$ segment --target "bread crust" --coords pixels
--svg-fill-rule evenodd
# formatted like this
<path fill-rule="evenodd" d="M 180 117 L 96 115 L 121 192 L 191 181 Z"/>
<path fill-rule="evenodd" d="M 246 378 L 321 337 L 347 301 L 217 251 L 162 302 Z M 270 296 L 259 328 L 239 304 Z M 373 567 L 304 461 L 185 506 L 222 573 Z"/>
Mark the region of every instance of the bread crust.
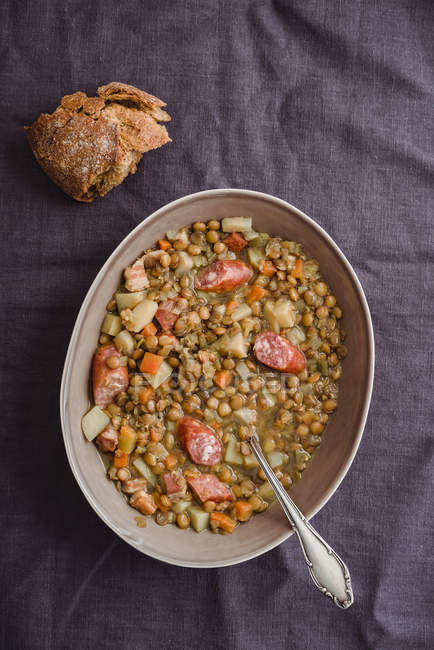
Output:
<path fill-rule="evenodd" d="M 157 122 L 170 120 L 170 116 L 160 108 L 166 104 L 161 100 L 132 86 L 117 81 L 98 88 L 98 97 L 88 97 L 82 90 L 62 97 L 60 105 L 52 114 L 41 114 L 30 127 L 25 127 L 29 143 L 37 160 L 47 175 L 65 192 L 78 201 L 91 202 L 98 196 L 103 196 L 114 187 L 120 184 L 128 174 L 135 173 L 138 163 L 145 152 L 159 147 L 171 141 L 165 127 Z"/>

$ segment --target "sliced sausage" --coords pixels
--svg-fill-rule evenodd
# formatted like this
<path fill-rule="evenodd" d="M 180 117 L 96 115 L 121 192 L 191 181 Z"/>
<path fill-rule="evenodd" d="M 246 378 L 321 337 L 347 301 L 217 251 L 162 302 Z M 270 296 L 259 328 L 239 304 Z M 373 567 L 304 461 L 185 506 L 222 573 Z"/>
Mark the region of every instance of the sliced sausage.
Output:
<path fill-rule="evenodd" d="M 264 364 L 276 370 L 284 372 L 299 373 L 305 368 L 305 357 L 300 351 L 285 338 L 274 332 L 270 331 L 263 331 L 256 338 L 254 346 L 255 357 Z"/>
<path fill-rule="evenodd" d="M 167 472 L 162 475 L 162 479 L 166 493 L 169 496 L 178 497 L 185 496 L 187 484 L 185 479 L 180 470 L 174 470 L 171 472 Z"/>
<path fill-rule="evenodd" d="M 190 416 L 185 416 L 178 421 L 177 428 L 177 433 L 180 440 L 194 463 L 210 466 L 217 464 L 222 460 L 222 454 L 223 448 L 220 440 L 214 430 L 204 424 L 200 421 Z"/>
<path fill-rule="evenodd" d="M 195 287 L 200 290 L 221 293 L 230 291 L 248 282 L 254 272 L 248 264 L 238 260 L 218 260 L 206 267 L 197 274 L 195 281 Z"/>
<path fill-rule="evenodd" d="M 213 474 L 202 474 L 194 478 L 189 478 L 188 481 L 189 485 L 201 502 L 205 502 L 209 500 L 219 503 L 226 501 L 233 501 L 234 497 L 230 489 Z"/>
<path fill-rule="evenodd" d="M 112 369 L 106 365 L 106 360 L 110 357 L 114 356 L 120 358 L 121 356 L 114 344 L 110 343 L 100 347 L 96 353 L 93 362 L 93 388 L 95 405 L 104 408 L 113 401 L 117 394 L 122 391 L 127 389 L 128 385 L 128 371 L 126 366 L 122 366 Z"/>
<path fill-rule="evenodd" d="M 237 232 L 233 232 L 228 236 L 223 241 L 230 250 L 236 253 L 238 253 L 242 250 L 247 246 L 247 241 L 241 233 Z"/>
<path fill-rule="evenodd" d="M 134 262 L 134 264 L 126 268 L 124 272 L 125 281 L 125 285 L 128 291 L 134 292 L 142 290 L 149 287 L 149 281 L 146 272 L 144 268 L 144 263 L 142 257 Z"/>
<path fill-rule="evenodd" d="M 180 311 L 177 308 L 178 298 L 170 298 L 160 304 L 158 309 L 155 315 L 155 317 L 159 322 L 163 330 L 171 330 L 174 326 L 179 316 Z"/>
<path fill-rule="evenodd" d="M 110 425 L 96 437 L 95 441 L 98 447 L 104 452 L 114 452 L 117 446 L 118 442 L 118 431 L 112 427 Z"/>
<path fill-rule="evenodd" d="M 152 514 L 156 511 L 157 507 L 153 498 L 151 495 L 142 490 L 138 490 L 140 491 L 135 492 L 130 499 L 130 505 L 146 515 Z"/>
<path fill-rule="evenodd" d="M 147 483 L 146 479 L 142 478 L 134 478 L 136 479 L 131 479 L 122 482 L 122 490 L 127 494 L 133 494 L 139 491 L 147 491 Z"/>

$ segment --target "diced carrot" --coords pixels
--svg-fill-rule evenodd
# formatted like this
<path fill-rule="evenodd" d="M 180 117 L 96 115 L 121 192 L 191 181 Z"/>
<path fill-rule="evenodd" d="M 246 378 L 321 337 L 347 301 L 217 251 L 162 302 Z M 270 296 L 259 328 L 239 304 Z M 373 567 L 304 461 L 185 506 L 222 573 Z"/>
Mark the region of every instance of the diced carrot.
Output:
<path fill-rule="evenodd" d="M 119 449 L 117 449 L 114 454 L 114 458 L 113 463 L 114 467 L 119 468 L 127 467 L 129 455 L 125 452 L 124 452 Z"/>
<path fill-rule="evenodd" d="M 163 436 L 162 432 L 157 429 L 153 428 L 151 428 L 150 431 L 150 437 L 152 441 L 157 442 L 161 441 L 161 440 Z"/>
<path fill-rule="evenodd" d="M 167 469 L 170 470 L 174 468 L 176 466 L 177 462 L 177 457 L 173 454 L 168 454 L 164 460 L 164 463 Z"/>
<path fill-rule="evenodd" d="M 301 259 L 297 259 L 293 268 L 291 271 L 291 276 L 297 278 L 301 280 L 303 279 L 303 262 Z"/>
<path fill-rule="evenodd" d="M 221 528 L 227 532 L 232 533 L 235 527 L 236 523 L 232 518 L 225 514 L 220 512 L 212 512 L 210 515 L 210 520 L 216 523 L 217 527 Z"/>
<path fill-rule="evenodd" d="M 156 504 L 159 509 L 163 512 L 164 512 L 170 509 L 170 506 L 165 506 L 161 501 L 159 493 L 156 490 L 153 494 L 153 497 Z"/>
<path fill-rule="evenodd" d="M 152 322 L 150 323 L 144 327 L 141 333 L 144 336 L 148 336 L 155 335 L 157 331 L 157 328 Z"/>
<path fill-rule="evenodd" d="M 246 299 L 247 303 L 250 304 L 257 301 L 262 299 L 267 293 L 267 290 L 262 287 L 258 285 L 253 285 Z"/>
<path fill-rule="evenodd" d="M 253 510 L 252 506 L 249 502 L 245 501 L 237 501 L 235 504 L 235 509 L 237 516 L 237 520 L 244 522 L 249 520 L 252 515 Z"/>
<path fill-rule="evenodd" d="M 154 395 L 154 391 L 152 387 L 149 386 L 144 388 L 139 392 L 139 400 L 142 405 L 146 405 L 148 401 L 152 399 Z"/>
<path fill-rule="evenodd" d="M 231 372 L 228 370 L 221 370 L 217 372 L 216 372 L 214 376 L 214 382 L 219 388 L 224 389 L 231 382 L 232 376 Z"/>
<path fill-rule="evenodd" d="M 227 303 L 226 308 L 226 313 L 230 314 L 230 313 L 234 311 L 236 307 L 240 304 L 238 301 L 235 300 L 231 300 Z"/>
<path fill-rule="evenodd" d="M 140 371 L 144 373 L 156 374 L 160 367 L 164 357 L 148 352 L 146 352 L 143 357 L 140 366 Z"/>
<path fill-rule="evenodd" d="M 158 241 L 158 242 L 160 249 L 165 251 L 171 247 L 171 243 L 167 240 L 163 239 L 159 240 Z"/>
<path fill-rule="evenodd" d="M 270 277 L 274 275 L 276 271 L 276 268 L 273 263 L 269 260 L 265 260 L 261 263 L 260 268 L 260 270 L 261 274 L 266 275 L 264 276 Z"/>

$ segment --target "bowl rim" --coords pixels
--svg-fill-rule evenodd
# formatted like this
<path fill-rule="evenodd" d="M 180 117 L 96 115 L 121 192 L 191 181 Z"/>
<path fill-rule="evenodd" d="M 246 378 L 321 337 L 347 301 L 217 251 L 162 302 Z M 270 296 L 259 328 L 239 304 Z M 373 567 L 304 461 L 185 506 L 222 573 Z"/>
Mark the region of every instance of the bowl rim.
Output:
<path fill-rule="evenodd" d="M 294 533 L 288 524 L 288 531 L 259 549 L 245 554 L 230 562 L 217 560 L 210 563 L 202 563 L 175 561 L 155 552 L 146 550 L 132 539 L 122 533 L 102 508 L 98 506 L 76 467 L 70 443 L 70 436 L 66 426 L 66 408 L 68 380 L 78 332 L 82 324 L 87 307 L 94 289 L 102 278 L 120 248 L 130 243 L 146 221 L 149 224 L 157 219 L 162 212 L 200 197 L 214 196 L 231 193 L 269 201 L 295 213 L 322 236 L 340 259 L 351 279 L 359 297 L 367 328 L 368 342 L 368 373 L 364 398 L 360 411 L 360 417 L 358 429 L 350 455 L 326 493 L 313 510 L 304 514 L 309 521 L 323 508 L 339 487 L 348 472 L 358 450 L 365 427 L 372 395 L 375 366 L 375 345 L 372 321 L 368 304 L 363 288 L 352 266 L 342 251 L 329 234 L 309 216 L 288 202 L 272 195 L 253 190 L 233 188 L 203 190 L 183 196 L 168 203 L 159 208 L 144 219 L 126 235 L 116 247 L 96 275 L 88 290 L 79 310 L 69 342 L 62 374 L 60 394 L 60 416 L 63 439 L 70 468 L 84 496 L 94 511 L 109 528 L 131 546 L 144 554 L 168 564 L 190 568 L 217 568 L 235 565 L 255 558 L 275 548 Z"/>

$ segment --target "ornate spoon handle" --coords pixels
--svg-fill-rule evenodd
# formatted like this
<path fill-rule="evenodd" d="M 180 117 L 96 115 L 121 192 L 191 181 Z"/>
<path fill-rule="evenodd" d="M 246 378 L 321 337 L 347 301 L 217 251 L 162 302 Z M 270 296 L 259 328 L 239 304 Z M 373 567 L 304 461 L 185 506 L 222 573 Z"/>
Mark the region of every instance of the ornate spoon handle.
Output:
<path fill-rule="evenodd" d="M 350 607 L 354 600 L 348 568 L 342 560 L 321 537 L 303 515 L 284 489 L 266 460 L 263 453 L 256 435 L 250 439 L 250 444 L 259 464 L 273 489 L 292 527 L 298 538 L 313 581 L 319 590 L 325 595 L 331 598 L 336 605 L 344 610 Z"/>

